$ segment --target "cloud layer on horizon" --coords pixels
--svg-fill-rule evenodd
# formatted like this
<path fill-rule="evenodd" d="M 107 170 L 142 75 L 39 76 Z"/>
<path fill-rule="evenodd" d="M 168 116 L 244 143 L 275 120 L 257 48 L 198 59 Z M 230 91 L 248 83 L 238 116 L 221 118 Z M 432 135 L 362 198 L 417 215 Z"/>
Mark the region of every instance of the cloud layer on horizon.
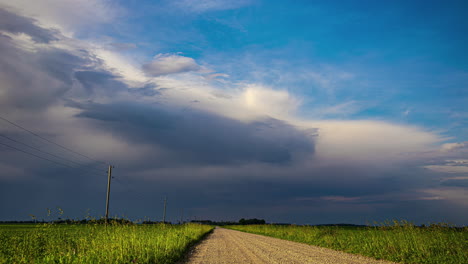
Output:
<path fill-rule="evenodd" d="M 113 51 L 64 36 L 61 31 L 43 27 L 34 20 L 5 9 L 0 9 L 0 48 L 1 111 L 9 118 L 53 140 L 87 155 L 112 162 L 117 166 L 116 177 L 127 181 L 116 189 L 116 199 L 123 209 L 118 212 L 139 215 L 147 209 L 130 206 L 138 198 L 124 193 L 129 186 L 140 189 L 144 198 L 157 198 L 156 193 L 169 193 L 178 207 L 189 207 L 193 214 L 201 214 L 207 217 L 246 215 L 265 217 L 280 221 L 294 221 L 291 217 L 302 218 L 304 222 L 314 221 L 313 214 L 326 214 L 320 221 L 339 218 L 353 210 L 363 215 L 349 217 L 349 222 L 358 222 L 375 215 L 401 217 L 407 216 L 421 222 L 438 209 L 446 212 L 447 217 L 463 223 L 468 216 L 450 208 L 466 209 L 467 203 L 460 202 L 466 195 L 466 179 L 453 178 L 466 176 L 466 164 L 446 161 L 461 159 L 466 155 L 466 142 L 442 144 L 444 137 L 420 127 L 368 120 L 308 120 L 295 114 L 302 102 L 295 94 L 257 83 L 218 82 L 199 73 L 201 66 L 192 58 L 174 54 L 157 55 L 152 62 L 129 69 Z M 17 209 L 3 201 L 1 205 L 9 215 L 0 215 L 0 218 L 22 217 L 27 210 L 36 211 L 60 200 L 72 208 L 96 208 L 93 201 L 101 194 L 98 187 L 104 181 L 31 158 L 1 146 L 4 159 L 0 160 L 2 201 L 16 200 L 19 204 L 36 197 L 41 197 L 25 208 Z M 28 135 L 3 123 L 0 129 L 1 134 L 29 141 Z M 79 201 L 79 191 L 89 190 L 89 197 Z M 126 73 L 136 71 L 138 78 L 128 79 Z M 34 185 L 19 188 L 26 178 Z M 428 214 L 414 212 L 414 208 L 423 208 Z M 70 209 L 72 215 L 80 216 L 79 210 Z M 63 177 L 64 173 L 80 177 Z M 82 160 L 87 167 L 93 162 Z"/>

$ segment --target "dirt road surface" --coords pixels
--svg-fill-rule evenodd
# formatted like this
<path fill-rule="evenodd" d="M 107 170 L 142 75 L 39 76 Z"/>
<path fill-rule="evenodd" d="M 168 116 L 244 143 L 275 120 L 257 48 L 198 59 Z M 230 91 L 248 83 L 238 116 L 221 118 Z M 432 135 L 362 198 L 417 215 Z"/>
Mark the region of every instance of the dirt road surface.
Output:
<path fill-rule="evenodd" d="M 350 254 L 333 250 L 279 239 L 237 231 L 220 228 L 216 228 L 208 237 L 192 249 L 185 263 L 196 264 L 211 264 L 234 263 L 238 264 L 249 263 L 284 263 L 291 264 L 295 263 L 300 264 L 311 263 L 342 264 L 372 264 L 376 263 L 383 264 L 392 263 L 394 262 L 381 261 L 357 255 Z"/>

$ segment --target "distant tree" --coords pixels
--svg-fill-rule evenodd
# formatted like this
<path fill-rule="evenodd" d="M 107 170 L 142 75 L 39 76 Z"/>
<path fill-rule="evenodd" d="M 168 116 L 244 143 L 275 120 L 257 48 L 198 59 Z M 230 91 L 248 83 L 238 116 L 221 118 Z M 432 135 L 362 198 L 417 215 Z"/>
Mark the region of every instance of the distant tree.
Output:
<path fill-rule="evenodd" d="M 266 221 L 263 219 L 255 219 L 257 218 L 250 219 L 246 219 L 242 218 L 239 220 L 239 224 L 242 225 L 259 225 L 266 224 Z"/>

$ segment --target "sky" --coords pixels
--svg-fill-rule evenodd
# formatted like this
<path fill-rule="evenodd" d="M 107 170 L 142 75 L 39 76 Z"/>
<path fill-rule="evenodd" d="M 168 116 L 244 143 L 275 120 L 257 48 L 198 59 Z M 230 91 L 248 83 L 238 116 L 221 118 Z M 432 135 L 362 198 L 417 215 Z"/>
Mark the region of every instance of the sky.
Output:
<path fill-rule="evenodd" d="M 29 220 L 33 214 L 37 219 L 100 217 L 104 215 L 108 164 L 113 166 L 109 215 L 134 219 L 162 220 L 164 196 L 167 200 L 167 219 L 171 221 L 204 219 L 236 221 L 242 218 L 261 218 L 271 223 L 317 224 L 344 223 L 362 224 L 402 219 L 418 223 L 446 222 L 458 225 L 468 224 L 468 25 L 466 1 L 392 1 L 166 0 L 156 1 L 70 0 L 0 1 L 0 220 Z"/>

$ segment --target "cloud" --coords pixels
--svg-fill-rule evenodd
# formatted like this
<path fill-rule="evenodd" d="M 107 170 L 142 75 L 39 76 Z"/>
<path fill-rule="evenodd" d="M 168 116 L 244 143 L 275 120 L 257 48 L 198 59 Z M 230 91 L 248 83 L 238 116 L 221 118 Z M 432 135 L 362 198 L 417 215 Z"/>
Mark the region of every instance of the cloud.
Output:
<path fill-rule="evenodd" d="M 324 201 L 341 202 L 352 202 L 357 201 L 361 198 L 357 197 L 353 197 L 335 196 L 323 196 L 319 198 Z"/>
<path fill-rule="evenodd" d="M 412 112 L 412 109 L 407 109 L 401 114 L 406 117 Z"/>
<path fill-rule="evenodd" d="M 268 115 L 285 117 L 295 112 L 301 103 L 300 99 L 294 97 L 284 90 L 274 90 L 270 88 L 260 85 L 248 85 L 244 89 L 242 96 L 244 107 L 258 115 L 264 114 Z"/>
<path fill-rule="evenodd" d="M 133 43 L 110 43 L 109 45 L 114 49 L 118 51 L 124 51 L 133 49 L 137 48 L 137 45 Z"/>
<path fill-rule="evenodd" d="M 185 10 L 189 12 L 200 13 L 204 12 L 215 11 L 235 9 L 248 5 L 253 1 L 249 0 L 240 0 L 236 1 L 222 0 L 177 0 L 175 1 L 171 1 L 171 4 L 181 9 Z"/>
<path fill-rule="evenodd" d="M 128 142 L 134 142 L 140 144 L 149 144 L 162 147 L 172 153 L 173 163 L 183 166 L 193 163 L 198 164 L 226 164 L 252 162 L 264 162 L 278 164 L 288 163 L 292 162 L 293 155 L 299 152 L 312 154 L 314 150 L 313 138 L 290 125 L 279 120 L 271 119 L 259 120 L 250 123 L 246 123 L 216 115 L 193 110 L 189 112 L 183 111 L 172 111 L 168 108 L 163 108 L 155 106 L 146 106 L 128 102 L 108 104 L 92 104 L 83 106 L 84 111 L 77 116 L 102 121 L 102 129 L 108 128 L 120 135 Z"/>
<path fill-rule="evenodd" d="M 109 0 L 39 0 L 35 1 L 21 0 L 10 1 L 8 0 L 0 0 L 0 3 L 7 7 L 14 8 L 15 12 L 29 17 L 33 17 L 46 27 L 51 27 L 61 29 L 63 34 L 64 31 L 78 31 L 82 27 L 93 25 L 95 27 L 102 23 L 109 23 L 116 17 L 123 12 L 121 7 Z"/>
<path fill-rule="evenodd" d="M 20 168 L 6 164 L 0 162 L 0 169 L 2 172 L 1 177 L 0 175 L 0 180 L 11 181 L 25 180 L 23 179 L 27 178 L 27 176 L 24 170 Z"/>
<path fill-rule="evenodd" d="M 86 58 L 81 57 L 63 50 L 50 47 L 35 46 L 35 50 L 31 51 L 22 49 L 13 38 L 0 37 L 0 49 L 2 53 L 0 60 L 0 78 L 2 81 L 2 88 L 0 95 L 1 108 L 15 107 L 25 109 L 40 109 L 46 107 L 54 102 L 62 95 L 66 92 L 71 89 L 73 69 L 89 62 Z M 26 95 L 31 100 L 25 100 Z"/>
<path fill-rule="evenodd" d="M 327 120 L 319 121 L 302 121 L 298 120 L 294 124 L 301 126 L 317 127 L 319 135 L 317 139 L 317 157 L 323 162 L 340 160 L 343 162 L 349 162 L 372 163 L 377 162 L 381 164 L 408 160 L 412 156 L 408 153 L 420 153 L 433 149 L 433 145 L 443 140 L 437 135 L 416 127 L 412 127 L 385 122 L 365 120 L 331 121 Z"/>
<path fill-rule="evenodd" d="M 463 187 L 443 187 L 445 188 L 432 189 L 428 189 L 424 190 L 425 193 L 439 197 L 441 198 L 439 199 L 445 199 L 461 205 L 465 207 L 465 208 L 468 207 L 468 189 Z"/>
<path fill-rule="evenodd" d="M 76 70 L 74 73 L 74 77 L 89 94 L 94 93 L 105 92 L 109 97 L 115 94 L 119 91 L 127 90 L 129 87 L 122 82 L 118 80 L 118 77 L 110 73 L 105 71 L 93 70 Z M 108 89 L 101 89 L 105 87 Z"/>
<path fill-rule="evenodd" d="M 229 75 L 221 73 L 212 73 L 214 74 L 209 74 L 205 76 L 204 77 L 209 80 L 214 80 L 221 81 L 223 77 L 224 78 L 228 78 L 229 76 Z"/>
<path fill-rule="evenodd" d="M 201 70 L 201 68 L 195 61 L 194 59 L 188 57 L 182 56 L 175 54 L 157 54 L 151 62 L 143 65 L 143 69 L 145 73 L 151 76 L 157 76 L 188 72 Z"/>
<path fill-rule="evenodd" d="M 340 103 L 340 104 L 328 107 L 324 107 L 319 110 L 319 115 L 323 118 L 329 118 L 344 117 L 352 115 L 357 113 L 362 110 L 363 107 L 357 102 L 353 100 L 348 102 Z"/>
<path fill-rule="evenodd" d="M 372 219 L 377 216 L 427 218 L 427 211 L 434 210 L 438 216 L 463 222 L 468 218 L 461 214 L 464 205 L 460 202 L 466 195 L 454 186 L 465 186 L 461 178 L 451 178 L 442 172 L 424 169 L 423 165 L 464 166 L 465 162 L 457 151 L 443 152 L 437 150 L 441 137 L 422 128 L 380 121 L 358 120 L 343 121 L 314 120 L 309 117 L 299 118 L 296 113 L 302 107 L 302 99 L 286 88 L 269 86 L 262 83 L 236 82 L 227 79 L 222 83 L 211 80 L 222 75 L 211 76 L 191 58 L 175 54 L 161 54 L 145 66 L 151 71 L 145 73 L 137 62 L 117 52 L 107 44 L 99 45 L 64 37 L 61 31 L 50 30 L 30 19 L 17 15 L 18 19 L 8 20 L 9 26 L 3 26 L 4 35 L 0 36 L 0 78 L 2 85 L 0 92 L 0 109 L 10 119 L 52 140 L 85 154 L 116 165 L 113 189 L 113 214 L 141 217 L 156 205 L 140 201 L 156 201 L 166 194 L 171 198 L 171 208 L 186 208 L 187 214 L 216 219 L 242 216 L 263 217 L 273 221 L 286 222 L 301 219 L 305 222 L 340 221 L 347 215 L 350 222 L 362 223 L 367 218 Z M 82 167 L 71 169 L 52 164 L 0 146 L 1 166 L 7 174 L 0 179 L 0 198 L 2 210 L 1 219 L 26 215 L 60 203 L 72 217 L 82 217 L 86 208 L 93 208 L 95 215 L 100 215 L 101 209 L 96 203 L 106 186 L 105 166 L 97 167 L 98 173 L 82 174 L 81 168 L 98 165 L 50 146 L 5 123 L 0 132 L 83 163 Z M 420 153 L 429 151 L 428 158 Z M 429 163 L 430 158 L 440 162 Z"/>
<path fill-rule="evenodd" d="M 444 152 L 449 152 L 459 150 L 466 148 L 468 148 L 468 142 L 458 142 L 454 143 L 446 143 L 441 146 L 440 150 Z"/>
<path fill-rule="evenodd" d="M 0 31 L 18 34 L 22 33 L 27 35 L 31 37 L 33 41 L 41 43 L 48 43 L 54 40 L 59 40 L 55 35 L 57 32 L 50 29 L 46 29 L 38 26 L 35 24 L 35 20 L 21 16 L 20 16 L 5 9 L 0 7 Z"/>
<path fill-rule="evenodd" d="M 425 168 L 436 171 L 440 172 L 449 173 L 468 173 L 468 166 L 459 166 L 441 165 L 428 165 L 430 166 L 425 166 Z"/>

